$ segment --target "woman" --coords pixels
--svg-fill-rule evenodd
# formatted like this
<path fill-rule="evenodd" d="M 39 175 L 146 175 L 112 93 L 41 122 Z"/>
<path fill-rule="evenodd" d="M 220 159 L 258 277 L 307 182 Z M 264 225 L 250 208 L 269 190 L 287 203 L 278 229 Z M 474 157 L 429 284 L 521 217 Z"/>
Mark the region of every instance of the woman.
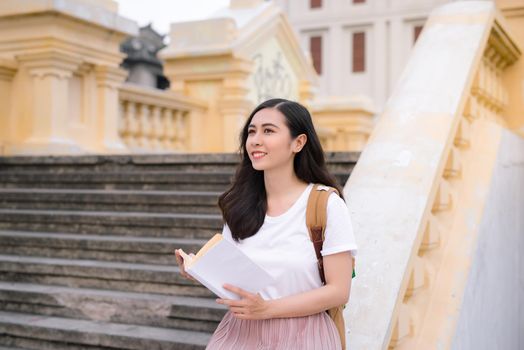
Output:
<path fill-rule="evenodd" d="M 246 254 L 271 274 L 278 281 L 256 294 L 228 285 L 224 287 L 239 295 L 241 300 L 216 299 L 218 303 L 226 305 L 229 309 L 210 340 L 207 349 L 302 349 L 341 349 L 340 338 L 333 322 L 324 310 L 346 303 L 349 297 L 352 267 L 351 254 L 355 255 L 357 248 L 354 238 L 349 214 L 343 199 L 333 193 L 328 199 L 326 235 L 322 251 L 326 284 L 321 284 L 314 247 L 311 242 L 305 220 L 307 199 L 314 183 L 319 183 L 340 189 L 335 180 L 327 171 L 323 151 L 308 111 L 300 104 L 282 99 L 271 99 L 259 105 L 250 115 L 242 130 L 240 150 L 242 158 L 231 187 L 219 197 L 219 203 L 225 223 L 223 231 L 224 239 L 229 239 Z M 182 260 L 177 250 L 177 258 L 182 275 L 191 278 L 184 272 Z"/>

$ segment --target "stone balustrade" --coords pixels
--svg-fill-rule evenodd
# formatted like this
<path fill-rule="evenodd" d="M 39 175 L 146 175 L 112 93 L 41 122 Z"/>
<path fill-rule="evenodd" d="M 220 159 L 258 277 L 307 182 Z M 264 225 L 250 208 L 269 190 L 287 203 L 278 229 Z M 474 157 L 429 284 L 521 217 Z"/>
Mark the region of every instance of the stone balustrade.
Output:
<path fill-rule="evenodd" d="M 120 137 L 131 152 L 138 153 L 179 152 L 189 152 L 194 150 L 191 146 L 193 139 L 190 132 L 197 130 L 191 126 L 194 119 L 199 117 L 206 108 L 206 104 L 198 100 L 170 91 L 155 90 L 131 84 L 124 84 L 119 90 L 120 113 L 118 127 Z"/>
<path fill-rule="evenodd" d="M 457 341 L 467 343 L 467 335 L 455 333 L 464 302 L 464 293 L 471 267 L 502 130 L 510 124 L 507 117 L 522 106 L 522 100 L 511 100 L 507 82 L 520 58 L 520 51 L 493 3 L 461 1 L 444 5 L 432 13 L 414 49 L 406 68 L 376 125 L 362 154 L 345 188 L 345 193 L 354 224 L 361 254 L 357 261 L 357 277 L 352 286 L 350 305 L 346 310 L 350 327 L 349 349 L 450 349 Z M 474 334 L 484 340 L 502 334 Z"/>
<path fill-rule="evenodd" d="M 4 0 L 0 2 L 0 143 L 0 155 L 57 155 L 95 153 L 123 153 L 127 151 L 119 139 L 117 129 L 118 99 L 118 89 L 128 74 L 119 67 L 124 55 L 120 51 L 120 44 L 125 38 L 138 32 L 137 23 L 118 15 L 116 2 L 110 0 L 24 1 Z"/>

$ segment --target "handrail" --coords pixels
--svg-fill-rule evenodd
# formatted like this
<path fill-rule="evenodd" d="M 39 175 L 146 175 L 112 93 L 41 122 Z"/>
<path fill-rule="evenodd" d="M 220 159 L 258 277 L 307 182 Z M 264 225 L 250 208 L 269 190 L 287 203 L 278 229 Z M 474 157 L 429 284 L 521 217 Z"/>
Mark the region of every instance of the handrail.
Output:
<path fill-rule="evenodd" d="M 119 89 L 120 103 L 119 134 L 130 151 L 138 153 L 153 152 L 190 152 L 190 140 L 191 118 L 193 114 L 204 112 L 208 106 L 205 102 L 170 91 L 162 91 L 126 83 Z"/>

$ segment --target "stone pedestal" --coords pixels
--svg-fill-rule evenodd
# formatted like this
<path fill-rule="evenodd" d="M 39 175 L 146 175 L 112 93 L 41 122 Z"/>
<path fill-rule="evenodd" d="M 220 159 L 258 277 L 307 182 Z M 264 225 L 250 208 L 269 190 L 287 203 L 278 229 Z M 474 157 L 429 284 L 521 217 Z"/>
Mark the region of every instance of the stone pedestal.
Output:
<path fill-rule="evenodd" d="M 126 150 L 118 136 L 118 88 L 124 80 L 125 74 L 118 68 L 123 57 L 119 49 L 121 41 L 127 36 L 136 34 L 138 29 L 135 23 L 118 16 L 116 3 L 111 0 L 86 1 L 82 0 L 49 1 L 27 0 L 22 2 L 15 0 L 3 0 L 0 6 L 0 57 L 12 63 L 7 69 L 0 61 L 0 102 L 9 99 L 0 109 L 0 125 L 4 131 L 0 136 L 0 141 L 3 145 L 1 152 L 7 155 L 49 154 L 112 153 Z"/>

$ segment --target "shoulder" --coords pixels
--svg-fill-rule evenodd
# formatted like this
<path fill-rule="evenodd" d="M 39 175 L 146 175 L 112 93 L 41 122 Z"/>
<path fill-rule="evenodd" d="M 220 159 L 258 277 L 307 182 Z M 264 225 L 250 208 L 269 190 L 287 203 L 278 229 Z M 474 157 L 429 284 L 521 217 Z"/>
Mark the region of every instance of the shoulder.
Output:
<path fill-rule="evenodd" d="M 338 213 L 343 213 L 348 211 L 348 209 L 346 203 L 337 193 L 338 192 L 333 191 L 329 195 L 327 203 L 327 210 L 328 214 L 333 212 Z M 318 190 L 330 191 L 328 190 L 332 188 L 332 187 L 320 184 L 318 186 Z M 334 215 L 328 215 L 328 219 L 329 217 Z"/>
<path fill-rule="evenodd" d="M 347 211 L 348 209 L 346 203 L 337 193 L 333 192 L 334 193 L 331 193 L 328 199 L 328 203 L 327 208 L 328 212 L 335 211 L 339 212 L 340 211 Z"/>
<path fill-rule="evenodd" d="M 346 208 L 346 206 L 345 201 L 337 194 L 338 193 L 334 191 L 330 193 L 328 200 L 327 209 L 328 211 L 333 208 Z M 318 184 L 317 190 L 324 191 L 330 191 L 328 190 L 333 189 L 335 188 L 326 185 L 320 184 Z M 312 186 L 312 191 L 314 190 L 314 186 Z"/>

